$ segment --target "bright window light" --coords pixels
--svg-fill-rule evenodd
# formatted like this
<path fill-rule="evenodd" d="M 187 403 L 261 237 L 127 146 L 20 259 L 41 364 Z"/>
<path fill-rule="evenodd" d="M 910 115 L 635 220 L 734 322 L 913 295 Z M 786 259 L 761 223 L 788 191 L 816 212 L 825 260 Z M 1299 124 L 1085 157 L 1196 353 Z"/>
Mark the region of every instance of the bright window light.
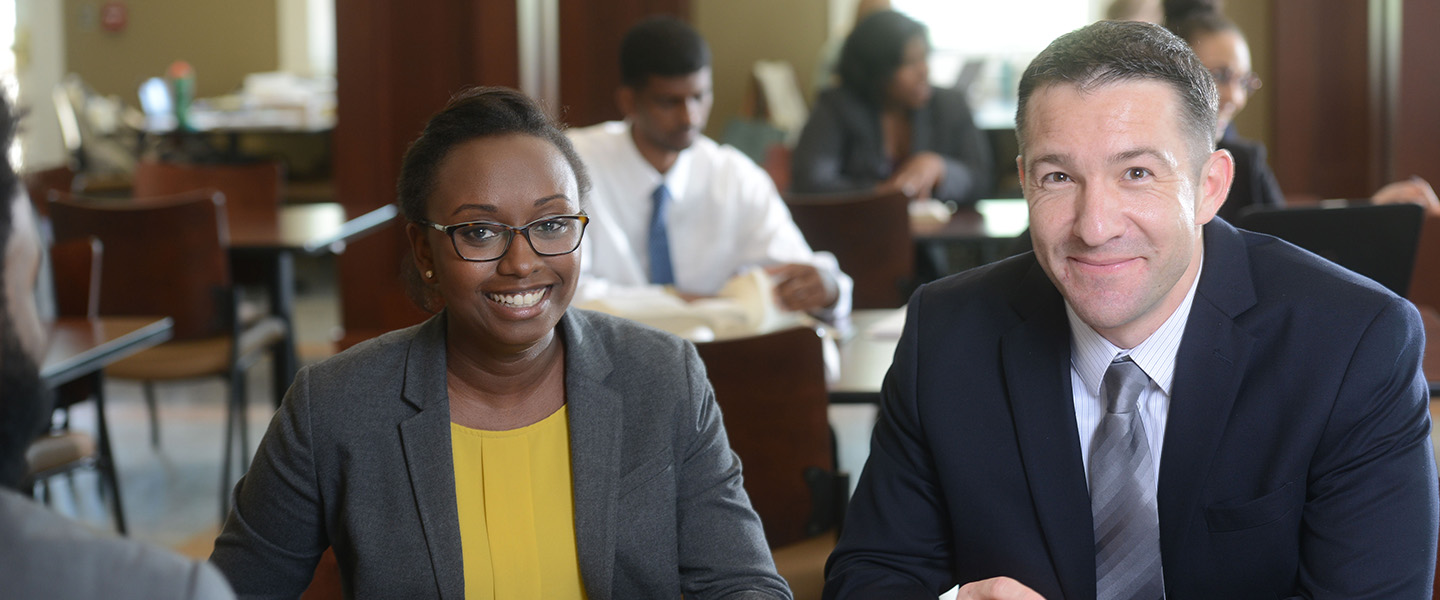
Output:
<path fill-rule="evenodd" d="M 999 2 L 943 0 L 895 0 L 892 7 L 928 25 L 932 44 L 936 50 L 968 55 L 1023 54 L 1035 55 L 1058 36 L 1090 23 L 1090 2 L 1071 0 L 1010 0 Z"/>

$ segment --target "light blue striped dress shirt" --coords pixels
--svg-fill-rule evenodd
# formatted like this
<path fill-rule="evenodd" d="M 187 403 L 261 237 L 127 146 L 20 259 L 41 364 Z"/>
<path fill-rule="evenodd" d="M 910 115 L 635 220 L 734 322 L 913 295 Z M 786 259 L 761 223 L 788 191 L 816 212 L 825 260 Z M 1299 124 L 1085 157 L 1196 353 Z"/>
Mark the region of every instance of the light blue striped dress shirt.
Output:
<path fill-rule="evenodd" d="M 1111 343 L 1082 321 L 1066 301 L 1066 310 L 1071 332 L 1071 380 L 1078 435 L 1087 474 L 1092 442 L 1107 407 L 1101 389 L 1103 377 L 1111 362 L 1117 357 L 1127 355 L 1149 376 L 1150 381 L 1139 399 L 1139 407 L 1158 481 L 1164 434 L 1167 423 L 1176 358 L 1203 266 L 1203 255 L 1201 265 L 1185 298 L 1175 311 L 1153 334 L 1132 349 L 1123 349 Z"/>

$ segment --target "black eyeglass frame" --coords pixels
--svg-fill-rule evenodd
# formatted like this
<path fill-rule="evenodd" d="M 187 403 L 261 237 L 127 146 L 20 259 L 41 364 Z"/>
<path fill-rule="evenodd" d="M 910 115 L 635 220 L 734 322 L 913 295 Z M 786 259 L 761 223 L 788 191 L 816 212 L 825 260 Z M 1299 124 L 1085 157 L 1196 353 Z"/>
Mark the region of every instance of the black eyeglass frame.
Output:
<path fill-rule="evenodd" d="M 426 220 L 419 220 L 417 224 L 429 227 L 446 234 L 449 238 L 458 257 L 466 262 L 492 262 L 502 259 L 508 252 L 517 233 L 522 235 L 535 253 L 540 256 L 561 256 L 575 252 L 579 247 L 589 220 L 588 214 L 580 213 L 578 214 L 552 215 L 539 218 L 519 227 L 511 226 L 507 224 L 489 221 L 474 221 L 445 225 Z M 508 237 L 505 241 L 504 248 L 500 254 L 493 258 L 485 259 L 468 259 L 460 249 L 455 238 L 455 232 L 462 228 L 476 225 L 486 225 L 504 229 Z M 530 228 L 536 224 L 557 219 L 574 219 L 579 222 L 581 231 L 574 247 L 564 252 L 548 253 L 539 251 L 530 236 Z"/>

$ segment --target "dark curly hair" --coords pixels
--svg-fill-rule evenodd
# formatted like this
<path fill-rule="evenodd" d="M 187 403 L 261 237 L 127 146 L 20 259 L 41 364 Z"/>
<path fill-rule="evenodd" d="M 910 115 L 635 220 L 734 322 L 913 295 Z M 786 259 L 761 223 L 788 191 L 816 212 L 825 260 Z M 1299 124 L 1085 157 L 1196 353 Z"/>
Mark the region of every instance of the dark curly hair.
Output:
<path fill-rule="evenodd" d="M 709 48 L 702 36 L 684 21 L 668 16 L 654 16 L 641 21 L 631 28 L 622 39 L 620 53 L 621 80 L 624 85 L 633 89 L 644 88 L 652 75 L 664 78 L 686 76 L 710 65 L 711 59 Z"/>

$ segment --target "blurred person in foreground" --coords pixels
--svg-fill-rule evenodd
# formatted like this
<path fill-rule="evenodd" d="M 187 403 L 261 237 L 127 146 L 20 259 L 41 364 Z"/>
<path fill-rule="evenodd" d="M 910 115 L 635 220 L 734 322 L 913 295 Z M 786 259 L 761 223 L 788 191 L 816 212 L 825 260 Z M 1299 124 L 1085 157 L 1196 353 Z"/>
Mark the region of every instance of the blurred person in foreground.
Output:
<path fill-rule="evenodd" d="M 976 127 L 962 91 L 933 88 L 929 82 L 928 56 L 930 47 L 925 26 L 899 12 L 889 10 L 872 13 L 856 26 L 845 42 L 837 69 L 841 84 L 820 94 L 792 155 L 792 189 L 799 193 L 830 193 L 899 190 L 911 197 L 968 203 L 983 197 L 992 190 L 992 156 L 984 133 Z"/>
<path fill-rule="evenodd" d="M 691 26 L 673 17 L 651 17 L 632 27 L 622 40 L 620 62 L 622 83 L 615 96 L 625 119 L 568 131 L 577 153 L 590 168 L 595 182 L 589 205 L 595 221 L 585 241 L 590 258 L 584 265 L 580 297 L 585 300 L 618 296 L 667 287 L 689 300 L 716 295 L 728 280 L 751 267 L 764 267 L 774 283 L 775 299 L 781 309 L 807 312 L 829 322 L 849 315 L 852 283 L 829 252 L 812 252 L 767 173 L 734 147 L 721 145 L 702 134 L 713 102 L 709 47 Z"/>
<path fill-rule="evenodd" d="M 421 325 L 386 334 L 300 371 L 263 440 L 249 471 L 235 488 L 233 507 L 211 557 L 244 598 L 294 598 L 306 589 L 321 553 L 333 546 L 346 597 L 435 598 L 790 598 L 785 582 L 776 575 L 761 526 L 741 485 L 740 462 L 729 448 L 718 407 L 694 347 L 686 341 L 620 319 L 570 308 L 580 270 L 589 177 L 567 139 L 529 97 L 505 88 L 471 88 L 453 97 L 406 152 L 397 188 L 424 294 L 441 309 Z"/>
<path fill-rule="evenodd" d="M 1215 216 L 1232 183 L 1232 157 L 1213 146 L 1218 95 L 1209 72 L 1183 41 L 1155 24 L 1103 21 L 1060 37 L 1031 62 L 1018 84 L 1018 163 L 1036 250 L 932 283 L 916 291 L 887 381 L 870 454 L 827 571 L 826 598 L 931 598 L 958 583 L 960 599 L 1430 599 L 1440 522 L 1426 380 L 1420 369 L 1425 335 L 1415 307 L 1377 284 L 1275 238 L 1236 229 Z"/>
<path fill-rule="evenodd" d="M 226 599 L 235 597 L 215 568 L 136 541 L 96 533 L 17 492 L 27 473 L 26 449 L 50 421 L 52 393 L 41 378 L 38 366 L 47 344 L 34 294 L 43 246 L 32 209 L 8 160 L 0 160 L 0 249 L 4 249 L 0 270 L 0 381 L 0 598 L 72 600 L 102 598 L 146 600 L 167 599 Z M 0 93 L 0 149 L 10 149 L 16 122 L 7 99 Z"/>
<path fill-rule="evenodd" d="M 1234 117 L 1245 108 L 1249 96 L 1260 89 L 1261 81 L 1252 71 L 1249 47 L 1241 31 L 1212 5 L 1201 3 L 1181 6 L 1177 2 L 1166 22 L 1166 27 L 1186 41 L 1215 79 L 1219 95 L 1218 121 L 1216 130 L 1217 146 L 1230 152 L 1235 158 L 1235 180 L 1228 198 L 1218 213 L 1222 218 L 1233 221 L 1247 211 L 1257 208 L 1273 208 L 1283 206 L 1286 202 L 1277 181 L 1267 162 L 1266 147 L 1259 142 L 1240 137 L 1234 126 Z M 1440 215 L 1440 200 L 1430 184 L 1422 178 L 1412 177 L 1382 186 L 1370 199 L 1374 204 L 1413 203 L 1421 205 L 1431 214 Z"/>

